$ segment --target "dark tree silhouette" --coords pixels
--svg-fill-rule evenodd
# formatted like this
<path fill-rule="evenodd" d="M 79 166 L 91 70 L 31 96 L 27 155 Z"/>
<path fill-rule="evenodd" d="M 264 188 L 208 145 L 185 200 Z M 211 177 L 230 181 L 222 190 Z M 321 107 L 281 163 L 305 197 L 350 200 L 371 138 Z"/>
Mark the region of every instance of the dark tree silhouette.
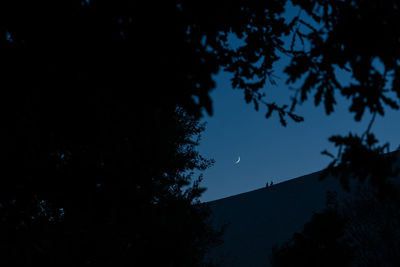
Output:
<path fill-rule="evenodd" d="M 31 87 L 36 80 L 43 89 L 45 83 L 51 87 L 62 79 L 69 92 L 83 93 L 79 88 L 124 88 L 130 92 L 128 99 L 146 99 L 151 102 L 178 103 L 188 111 L 199 116 L 202 107 L 212 114 L 211 100 L 208 93 L 215 86 L 211 76 L 221 68 L 234 74 L 232 86 L 244 90 L 245 102 L 253 102 L 257 110 L 260 103 L 267 106 L 267 118 L 276 111 L 285 126 L 287 116 L 296 121 L 302 121 L 301 117 L 293 113 L 297 104 L 305 101 L 314 92 L 315 104 L 324 103 L 328 115 L 334 110 L 336 92 L 353 101 L 350 110 L 359 121 L 367 108 L 374 114 L 384 115 L 384 106 L 397 109 L 400 96 L 399 69 L 399 31 L 396 23 L 399 13 L 398 2 L 394 0 L 384 2 L 360 0 L 349 1 L 321 0 L 290 1 L 303 10 L 289 22 L 282 17 L 286 1 L 274 1 L 262 2 L 253 0 L 241 1 L 176 1 L 154 5 L 150 2 L 119 0 L 111 2 L 102 0 L 84 1 L 79 0 L 72 3 L 72 15 L 46 12 L 46 3 L 38 4 L 5 1 L 3 45 L 9 48 L 4 64 L 7 76 L 15 85 L 29 81 Z M 268 80 L 273 80 L 273 64 L 284 54 L 292 58 L 285 71 L 289 76 L 287 82 L 291 84 L 303 77 L 305 82 L 295 91 L 291 105 L 279 105 L 266 99 L 261 90 Z M 229 33 L 243 39 L 246 44 L 235 50 L 229 44 L 228 37 Z M 352 76 L 352 83 L 343 86 L 337 78 L 339 70 L 349 72 Z M 367 135 L 358 137 L 365 148 L 368 142 Z M 292 38 L 292 44 L 282 42 L 282 37 Z M 381 61 L 383 69 L 376 69 L 375 61 Z M 297 45 L 301 41 L 310 45 L 305 46 Z M 338 162 L 342 159 L 343 154 L 339 153 Z M 25 79 L 19 79 L 23 71 Z"/>
<path fill-rule="evenodd" d="M 364 184 L 360 183 L 351 198 L 346 199 L 343 203 L 338 203 L 334 194 L 327 194 L 327 207 L 324 211 L 314 214 L 310 222 L 305 224 L 303 232 L 294 234 L 292 238 L 280 246 L 276 245 L 273 249 L 270 261 L 274 267 L 285 266 L 382 266 L 398 266 L 400 249 L 400 215 L 399 211 L 400 203 L 387 198 L 383 199 L 379 196 L 379 189 L 368 183 Z M 396 191 L 400 189 L 397 183 Z"/>
<path fill-rule="evenodd" d="M 195 185 L 191 195 L 180 192 L 190 177 L 183 176 L 185 172 L 208 165 L 192 149 L 182 151 L 182 146 L 196 147 L 185 138 L 196 132 L 193 122 L 202 115 L 202 108 L 212 115 L 212 103 L 208 93 L 215 87 L 212 77 L 220 69 L 233 73 L 232 86 L 244 91 L 245 102 L 267 106 L 266 118 L 277 112 L 282 124 L 286 125 L 288 117 L 299 123 L 303 118 L 294 113 L 297 104 L 305 101 L 314 92 L 315 104 L 323 103 L 328 114 L 334 111 L 335 91 L 352 100 L 350 110 L 358 121 L 367 109 L 374 114 L 384 115 L 384 107 L 398 109 L 397 101 L 400 97 L 400 33 L 396 23 L 400 12 L 397 0 L 379 1 L 291 0 L 303 10 L 289 22 L 282 17 L 287 1 L 210 1 L 175 1 L 77 0 L 67 9 L 56 1 L 5 1 L 0 4 L 0 23 L 1 68 L 4 88 L 0 103 L 3 128 L 1 159 L 7 178 L 1 179 L 1 232 L 7 236 L 1 246 L 8 248 L 8 256 L 28 265 L 40 261 L 74 264 L 113 264 L 132 255 L 141 255 L 150 261 L 171 257 L 166 264 L 180 265 L 174 261 L 179 259 L 190 267 L 205 239 L 185 234 L 205 225 L 178 225 L 174 218 L 196 219 L 198 206 L 191 202 L 200 192 Z M 369 161 L 381 158 L 388 146 L 378 146 L 368 128 L 364 136 L 333 137 L 332 141 L 341 148 L 331 166 L 354 166 L 343 170 L 360 171 L 359 156 Z M 285 71 L 289 76 L 289 85 L 304 77 L 303 85 L 295 91 L 292 103 L 281 106 L 268 100 L 261 90 L 268 80 L 273 82 L 273 64 L 284 54 L 292 58 Z M 350 72 L 353 79 L 350 85 L 341 85 L 337 78 L 337 70 Z M 245 41 L 242 47 L 234 50 L 229 44 L 229 33 Z M 188 262 L 179 249 L 163 242 L 171 236 L 186 253 Z M 193 123 L 185 124 L 175 110 L 180 106 Z M 40 211 L 43 223 L 31 222 Z M 383 64 L 383 70 L 377 69 L 373 63 L 377 59 Z M 163 222 L 176 228 L 170 231 L 157 223 Z M 126 257 L 119 256 L 130 246 L 135 253 L 126 252 Z M 281 41 L 284 37 L 293 39 L 291 45 Z M 195 216 L 183 216 L 187 210 L 188 206 Z M 385 171 L 380 173 L 380 179 L 393 174 Z M 301 40 L 310 45 L 303 49 L 298 44 Z M 132 257 L 129 262 L 143 259 Z M 129 245 L 131 239 L 138 241 Z"/>
<path fill-rule="evenodd" d="M 392 200 L 379 198 L 377 196 L 377 189 L 367 184 L 358 189 L 354 198 L 346 201 L 341 209 L 344 217 L 347 219 L 345 234 L 351 239 L 355 249 L 355 259 L 352 266 L 398 266 L 400 262 L 399 256 L 400 250 L 400 202 L 393 202 Z M 400 188 L 397 186 L 397 192 Z"/>
<path fill-rule="evenodd" d="M 138 111 L 130 114 L 120 102 L 114 102 L 108 98 L 112 105 L 112 110 L 107 112 L 107 107 L 99 108 L 96 113 L 100 118 L 96 123 L 92 122 L 90 127 L 93 135 L 80 144 L 79 139 L 69 140 L 70 133 L 58 132 L 52 133 L 70 142 L 63 143 L 61 147 L 51 143 L 54 153 L 48 153 L 47 166 L 21 177 L 18 182 L 8 180 L 9 199 L 2 195 L 1 219 L 2 240 L 2 252 L 8 252 L 0 259 L 6 265 L 75 265 L 108 266 L 114 265 L 157 266 L 166 264 L 173 266 L 198 266 L 202 264 L 202 258 L 207 247 L 217 242 L 218 234 L 205 223 L 209 212 L 199 202 L 198 198 L 204 190 L 199 185 L 201 177 L 192 184 L 193 170 L 207 168 L 212 162 L 201 157 L 195 149 L 198 143 L 196 139 L 202 130 L 196 119 L 186 114 L 182 109 L 172 110 L 165 109 L 156 114 L 150 110 Z M 127 124 L 134 114 L 144 116 L 145 120 L 136 119 L 134 128 L 130 130 Z"/>
<path fill-rule="evenodd" d="M 332 205 L 328 205 L 326 209 L 320 213 L 314 213 L 310 222 L 305 224 L 303 232 L 293 234 L 293 237 L 282 245 L 274 247 L 270 259 L 271 264 L 275 267 L 304 266 L 327 267 L 332 266 L 353 266 L 354 249 L 350 239 L 346 237 L 345 233 L 346 225 L 346 219 L 340 213 L 336 204 Z"/>

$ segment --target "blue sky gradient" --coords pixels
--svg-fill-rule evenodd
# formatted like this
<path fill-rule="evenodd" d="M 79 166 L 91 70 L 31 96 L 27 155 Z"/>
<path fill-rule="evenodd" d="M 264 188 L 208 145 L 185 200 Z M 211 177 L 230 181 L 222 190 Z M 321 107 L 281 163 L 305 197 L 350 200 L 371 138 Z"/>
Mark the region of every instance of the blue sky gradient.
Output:
<path fill-rule="evenodd" d="M 206 130 L 202 135 L 202 140 L 199 147 L 199 152 L 206 157 L 215 159 L 215 165 L 204 172 L 204 179 L 202 185 L 208 189 L 201 198 L 202 201 L 209 201 L 241 193 L 259 188 L 270 182 L 277 183 L 321 170 L 327 166 L 331 159 L 326 156 L 320 154 L 325 149 L 336 155 L 337 149 L 327 140 L 330 136 L 338 134 L 346 135 L 350 132 L 361 135 L 366 129 L 373 115 L 365 112 L 361 122 L 354 121 L 354 114 L 349 112 L 351 102 L 336 92 L 335 96 L 337 103 L 332 114 L 326 115 L 323 104 L 316 107 L 314 103 L 314 96 L 310 95 L 308 100 L 296 108 L 296 113 L 304 117 L 304 122 L 296 123 L 288 119 L 288 124 L 286 128 L 280 124 L 278 116 L 272 115 L 269 119 L 265 118 L 266 108 L 260 104 L 260 110 L 256 112 L 252 103 L 245 104 L 243 91 L 232 89 L 230 80 L 231 74 L 222 71 L 213 77 L 217 84 L 215 90 L 211 92 L 214 113 L 211 117 L 205 114 L 203 121 L 207 122 Z M 284 67 L 288 65 L 290 58 L 281 54 L 281 59 L 274 64 L 275 86 L 270 83 L 265 85 L 264 90 L 268 102 L 275 102 L 279 105 L 291 103 L 290 98 L 294 93 L 289 87 L 299 88 L 302 83 L 302 79 L 292 85 L 286 85 L 287 76 L 283 71 Z M 385 116 L 377 116 L 373 125 L 372 131 L 381 143 L 389 142 L 391 150 L 395 150 L 400 144 L 400 112 L 389 108 L 385 106 Z M 342 86 L 351 82 L 351 73 L 343 71 L 337 71 L 337 77 Z M 288 3 L 284 17 L 290 20 L 299 13 L 299 9 L 292 6 Z M 230 42 L 232 48 L 237 48 L 245 43 L 231 35 Z M 374 61 L 376 69 L 382 69 L 380 62 Z M 295 47 L 300 48 L 301 42 L 297 42 Z M 240 155 L 240 163 L 234 164 Z M 303 20 L 308 20 L 307 16 L 302 15 Z M 286 40 L 286 44 L 290 47 L 290 40 Z M 395 94 L 390 95 L 396 100 Z"/>
<path fill-rule="evenodd" d="M 330 158 L 319 153 L 325 149 L 336 154 L 336 150 L 328 140 L 330 136 L 337 134 L 345 135 L 350 132 L 361 134 L 365 131 L 371 117 L 370 113 L 365 113 L 361 122 L 356 122 L 353 114 L 348 111 L 349 101 L 336 93 L 338 103 L 333 114 L 327 116 L 322 105 L 315 107 L 312 98 L 297 109 L 297 113 L 305 117 L 305 121 L 300 123 L 289 121 L 287 128 L 280 125 L 278 117 L 265 118 L 266 109 L 261 108 L 257 113 L 253 105 L 245 103 L 242 91 L 231 89 L 228 73 L 221 73 L 215 77 L 217 88 L 211 94 L 213 100 L 214 116 L 205 116 L 202 120 L 208 122 L 199 147 L 200 153 L 216 160 L 214 166 L 205 171 L 202 185 L 208 188 L 200 200 L 209 201 L 252 190 L 262 187 L 268 182 L 278 183 L 293 178 L 321 170 L 330 162 Z M 391 151 L 399 146 L 400 120 L 399 112 L 387 109 L 384 117 L 378 116 L 375 121 L 372 130 L 381 142 L 390 142 Z M 276 99 L 278 103 L 289 103 L 289 92 L 286 85 L 268 88 L 268 97 Z M 242 157 L 240 163 L 234 164 L 238 157 Z"/>

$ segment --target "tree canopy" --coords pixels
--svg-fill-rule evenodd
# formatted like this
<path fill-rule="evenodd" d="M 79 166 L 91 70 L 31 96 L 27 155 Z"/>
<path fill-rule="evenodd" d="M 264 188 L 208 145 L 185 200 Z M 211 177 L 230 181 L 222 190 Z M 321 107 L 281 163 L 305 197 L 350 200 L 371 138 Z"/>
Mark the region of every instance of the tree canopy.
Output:
<path fill-rule="evenodd" d="M 273 248 L 270 260 L 273 267 L 307 266 L 398 266 L 400 249 L 399 234 L 400 216 L 399 212 L 400 202 L 393 202 L 393 199 L 387 199 L 378 198 L 377 192 L 379 189 L 370 184 L 359 183 L 358 186 L 354 186 L 355 194 L 341 202 L 336 201 L 336 194 L 332 192 L 327 192 L 327 204 L 325 210 L 314 214 L 309 222 L 305 224 L 302 232 L 293 234 L 292 238 L 281 244 L 276 244 Z M 400 188 L 396 186 L 398 196 Z"/>
<path fill-rule="evenodd" d="M 155 102 L 158 96 L 166 102 L 177 102 L 198 115 L 201 107 L 212 113 L 211 100 L 208 93 L 216 86 L 210 76 L 221 68 L 234 74 L 232 86 L 243 90 L 247 102 L 264 103 L 268 108 L 268 115 L 277 110 L 283 124 L 287 114 L 297 121 L 302 119 L 293 114 L 296 104 L 307 100 L 308 96 L 314 92 L 316 106 L 323 101 L 328 114 L 334 110 L 336 92 L 352 100 L 350 111 L 355 113 L 355 119 L 360 120 L 365 110 L 383 115 L 385 106 L 398 109 L 397 101 L 400 97 L 399 68 L 399 30 L 396 26 L 396 19 L 400 11 L 396 0 L 382 2 L 365 0 L 343 1 L 326 0 L 278 1 L 172 1 L 160 3 L 120 0 L 111 2 L 102 0 L 73 1 L 71 13 L 48 12 L 45 8 L 46 4 L 3 2 L 4 34 L 3 45 L 9 49 L 4 64 L 9 74 L 22 73 L 41 83 L 64 80 L 72 88 L 130 88 L 131 94 L 144 99 L 151 98 Z M 304 81 L 294 97 L 292 105 L 278 106 L 264 98 L 261 90 L 266 84 L 267 79 L 273 79 L 273 63 L 279 60 L 281 53 L 289 55 L 291 60 L 285 71 L 289 76 L 287 83 L 293 83 L 303 77 Z M 283 16 L 288 2 L 302 9 L 290 22 Z M 349 85 L 342 86 L 337 76 L 337 70 L 351 72 L 352 80 Z M 235 50 L 229 45 L 228 34 L 233 34 L 244 40 L 244 45 Z M 282 37 L 291 37 L 291 44 L 282 41 Z M 374 63 L 377 59 L 384 66 L 378 69 Z M 297 46 L 296 42 L 306 42 L 308 46 Z M 48 72 L 53 75 L 43 80 L 43 75 Z M 27 82 L 15 78 L 14 84 Z M 395 97 L 389 93 L 394 91 Z"/>
<path fill-rule="evenodd" d="M 55 246 L 41 237 L 31 237 L 44 231 L 38 229 L 22 235 L 21 229 L 31 229 L 33 210 L 54 209 L 58 215 L 51 216 L 55 221 L 64 212 L 64 223 L 45 233 L 50 237 L 69 235 L 67 250 L 57 250 L 69 259 L 88 264 L 112 262 L 116 243 L 103 243 L 114 238 L 113 231 L 124 221 L 135 222 L 137 235 L 128 237 L 139 241 L 143 250 L 154 236 L 141 237 L 141 227 L 159 229 L 158 235 L 165 234 L 163 226 L 150 227 L 147 220 L 137 220 L 144 211 L 144 219 L 155 217 L 151 222 L 158 222 L 164 211 L 171 225 L 190 208 L 195 215 L 197 207 L 193 202 L 200 193 L 197 183 L 187 195 L 181 190 L 191 178 L 183 173 L 198 168 L 203 169 L 210 163 L 195 153 L 196 142 L 188 141 L 187 137 L 200 132 L 194 122 L 202 116 L 203 109 L 212 115 L 212 103 L 209 93 L 216 86 L 211 76 L 221 70 L 233 73 L 232 87 L 243 90 L 246 103 L 267 106 L 266 118 L 277 113 L 283 126 L 289 118 L 298 123 L 304 119 L 295 112 L 296 105 L 307 100 L 313 93 L 315 105 L 323 103 L 327 114 L 333 112 L 337 93 L 351 100 L 350 112 L 360 121 L 366 110 L 374 114 L 384 115 L 385 108 L 397 109 L 400 96 L 400 31 L 397 25 L 400 9 L 398 1 L 359 0 L 347 1 L 325 0 L 258 1 L 254 0 L 222 1 L 178 1 L 75 0 L 68 9 L 58 1 L 9 1 L 0 3 L 1 24 L 0 29 L 1 62 L 4 87 L 1 99 L 1 113 L 4 129 L 2 141 L 1 159 L 8 178 L 1 181 L 2 231 L 11 233 L 9 240 L 18 240 L 16 236 L 41 240 L 42 245 L 33 245 L 40 255 L 49 254 Z M 351 171 L 360 170 L 358 156 L 362 154 L 364 160 L 378 158 L 389 147 L 379 146 L 368 127 L 365 135 L 337 137 L 331 139 L 340 149 L 331 166 L 352 166 Z M 273 79 L 273 65 L 283 54 L 292 58 L 286 68 L 289 85 L 301 80 L 290 103 L 281 106 L 268 100 L 262 89 Z M 87 252 L 80 254 L 78 248 L 70 248 L 80 240 L 82 230 L 83 240 L 97 241 L 96 231 L 104 232 L 104 240 L 94 247 L 82 242 Z M 283 17 L 288 2 L 301 8 L 301 12 L 289 21 Z M 135 219 L 123 217 L 123 203 L 135 203 Z M 207 242 L 190 235 L 179 243 L 182 249 L 195 249 L 187 242 Z M 350 84 L 342 85 L 338 78 L 337 70 L 349 72 L 352 77 Z M 245 45 L 234 49 L 229 42 L 230 33 L 243 40 Z M 28 255 L 26 248 L 15 244 L 13 253 Z M 96 211 L 103 204 L 108 207 L 110 215 Z M 160 253 L 172 254 L 163 250 L 167 245 L 158 242 Z M 102 219 L 98 230 L 89 229 Z M 181 107 L 185 113 L 176 113 L 176 107 Z M 135 255 L 149 255 L 138 250 Z M 284 38 L 292 39 L 291 43 L 283 42 Z M 23 260 L 33 262 L 30 255 Z M 114 214 L 111 207 L 120 207 Z M 375 67 L 377 60 L 383 67 Z M 46 230 L 47 223 L 39 225 Z M 116 223 L 109 227 L 108 220 Z M 160 205 L 168 206 L 158 211 Z M 121 226 L 119 233 L 127 230 Z M 97 194 L 105 194 L 97 200 Z M 171 211 L 176 206 L 177 214 Z M 106 247 L 109 253 L 102 253 Z M 149 246 L 147 252 L 155 247 Z"/>
<path fill-rule="evenodd" d="M 332 266 L 353 266 L 355 249 L 349 237 L 345 233 L 348 219 L 341 214 L 337 206 L 337 202 L 333 205 L 327 205 L 326 209 L 319 213 L 314 213 L 311 220 L 304 225 L 304 230 L 300 233 L 294 233 L 293 237 L 280 246 L 275 246 L 270 257 L 270 261 L 273 267 L 308 266 L 322 266 L 327 267 Z"/>

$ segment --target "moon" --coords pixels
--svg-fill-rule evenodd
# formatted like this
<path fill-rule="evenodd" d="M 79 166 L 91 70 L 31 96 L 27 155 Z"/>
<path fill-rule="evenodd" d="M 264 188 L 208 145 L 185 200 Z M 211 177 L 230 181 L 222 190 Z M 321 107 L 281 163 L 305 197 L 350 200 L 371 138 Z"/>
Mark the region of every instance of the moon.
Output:
<path fill-rule="evenodd" d="M 234 163 L 237 164 L 240 162 L 240 156 L 239 156 L 237 161 Z"/>

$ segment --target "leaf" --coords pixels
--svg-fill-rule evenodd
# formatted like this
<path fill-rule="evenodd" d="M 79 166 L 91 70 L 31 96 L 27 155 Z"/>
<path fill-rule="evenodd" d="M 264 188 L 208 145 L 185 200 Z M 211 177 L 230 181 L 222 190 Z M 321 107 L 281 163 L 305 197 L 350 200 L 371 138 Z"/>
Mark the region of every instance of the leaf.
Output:
<path fill-rule="evenodd" d="M 304 118 L 301 116 L 299 116 L 290 112 L 286 113 L 291 117 L 291 119 L 295 121 L 296 122 L 300 122 L 304 121 Z"/>
<path fill-rule="evenodd" d="M 323 155 L 330 156 L 328 157 L 334 158 L 334 155 L 327 151 L 328 150 L 324 150 L 320 153 Z"/>
<path fill-rule="evenodd" d="M 366 143 L 367 143 L 369 147 L 371 147 L 375 144 L 379 142 L 378 141 L 375 137 L 374 134 L 370 133 L 367 134 Z"/>
<path fill-rule="evenodd" d="M 256 111 L 260 110 L 259 109 L 259 105 L 256 99 L 253 99 L 254 106 Z"/>
<path fill-rule="evenodd" d="M 267 120 L 271 115 L 274 109 L 270 106 L 272 105 L 268 105 L 268 113 L 267 111 L 266 115 Z"/>
<path fill-rule="evenodd" d="M 279 112 L 280 124 L 281 122 L 282 126 L 286 127 L 287 125 L 287 124 L 282 113 L 283 112 Z"/>
<path fill-rule="evenodd" d="M 249 103 L 252 99 L 252 95 L 249 89 L 244 89 L 245 99 L 246 103 Z"/>

